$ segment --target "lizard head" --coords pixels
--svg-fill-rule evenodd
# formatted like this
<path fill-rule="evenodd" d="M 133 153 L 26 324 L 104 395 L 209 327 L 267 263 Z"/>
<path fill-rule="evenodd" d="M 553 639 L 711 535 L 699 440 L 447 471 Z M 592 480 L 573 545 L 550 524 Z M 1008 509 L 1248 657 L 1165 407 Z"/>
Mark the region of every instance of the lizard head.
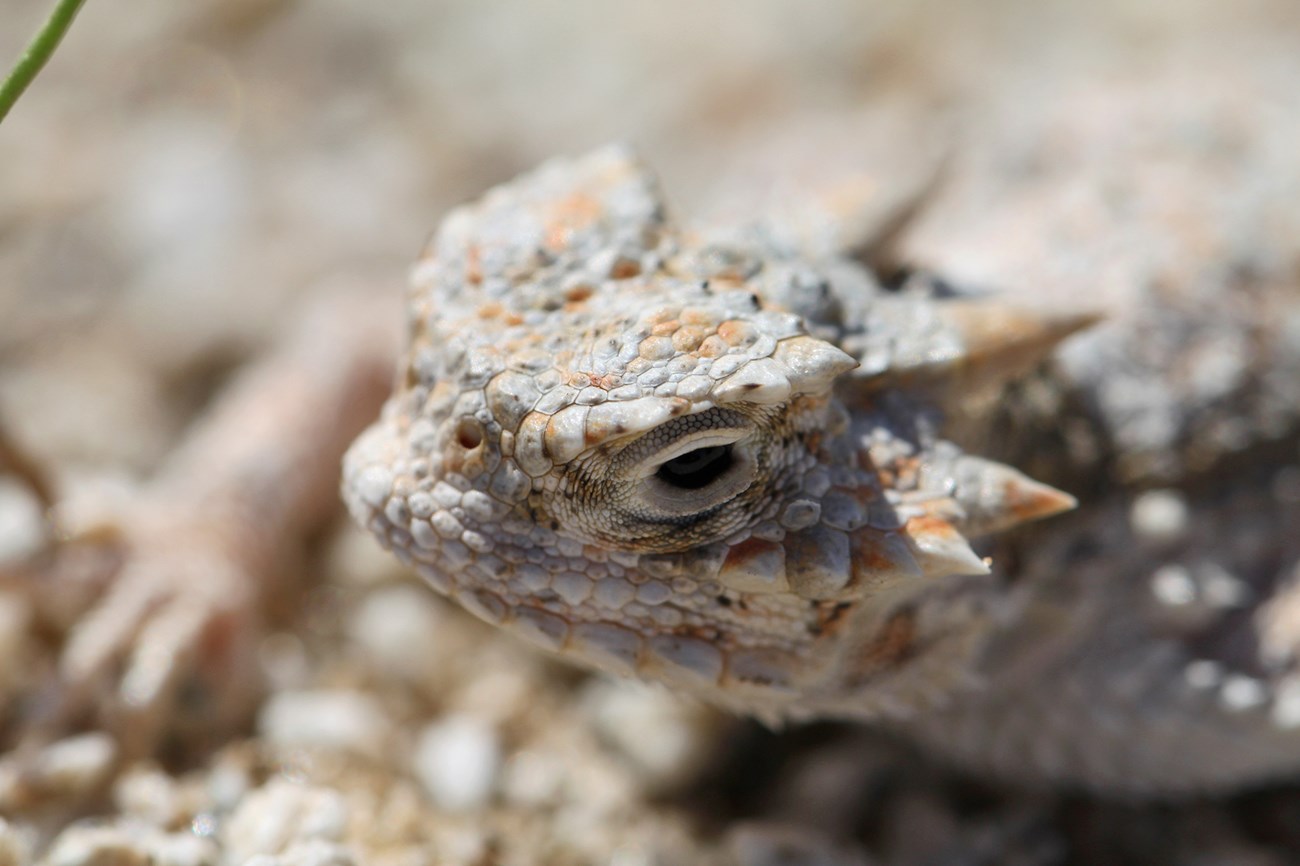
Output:
<path fill-rule="evenodd" d="M 987 573 L 965 538 L 1068 507 L 1070 499 L 1003 466 L 965 455 L 935 435 L 936 411 L 894 381 L 902 370 L 915 385 L 928 377 L 953 339 L 938 317 L 919 327 L 918 308 L 877 304 L 868 273 L 843 259 L 819 264 L 769 230 L 721 243 L 674 230 L 649 173 L 623 149 L 609 148 L 575 161 L 555 161 L 450 214 L 415 272 L 409 302 L 410 341 L 393 398 L 345 459 L 344 495 L 357 519 L 436 587 L 481 617 L 590 665 L 669 681 L 727 704 L 777 715 L 834 701 L 869 684 L 886 704 L 895 668 L 914 662 L 922 627 L 907 600 L 936 578 Z M 888 349 L 911 335 L 918 351 Z"/>

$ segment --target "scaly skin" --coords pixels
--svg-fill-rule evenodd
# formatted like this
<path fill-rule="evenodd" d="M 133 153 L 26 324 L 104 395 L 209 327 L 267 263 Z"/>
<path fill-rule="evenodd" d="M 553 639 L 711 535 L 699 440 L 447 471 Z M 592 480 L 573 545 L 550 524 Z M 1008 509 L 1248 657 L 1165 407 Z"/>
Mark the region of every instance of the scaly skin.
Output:
<path fill-rule="evenodd" d="M 1055 397 L 1026 401 L 1009 387 L 1094 316 L 1018 310 L 917 279 L 891 292 L 860 263 L 873 258 L 871 238 L 855 237 L 853 209 L 838 196 L 724 232 L 687 233 L 669 223 L 648 172 L 623 150 L 611 149 L 549 164 L 451 214 L 417 270 L 409 303 L 410 344 L 397 393 L 344 460 L 344 495 L 354 516 L 428 581 L 480 617 L 579 663 L 654 680 L 766 720 L 818 717 L 858 718 L 890 725 L 965 763 L 1024 780 L 1056 780 L 1145 794 L 1220 788 L 1293 771 L 1300 763 L 1300 689 L 1292 675 L 1296 604 L 1278 566 L 1300 557 L 1284 528 L 1296 516 L 1267 500 L 1268 479 L 1241 471 L 1192 501 L 1184 526 L 1167 539 L 1143 537 L 1129 517 L 1134 489 L 1107 485 L 1107 465 L 1124 457 L 1048 435 L 1100 425 L 1078 380 L 1041 380 Z M 1036 465 L 1091 496 L 1079 513 L 997 542 L 1004 530 L 1072 508 L 1074 499 L 1003 464 L 964 453 L 944 433 Z M 977 556 L 969 542 L 989 535 L 993 558 Z"/>
<path fill-rule="evenodd" d="M 451 215 L 417 272 L 410 310 L 412 341 L 399 392 L 346 458 L 345 495 L 355 516 L 432 584 L 481 617 L 584 664 L 666 682 L 721 704 L 774 719 L 825 714 L 905 718 L 963 688 L 971 656 L 985 640 L 997 614 L 975 588 L 990 570 L 966 539 L 1070 508 L 1072 499 L 1005 466 L 965 454 L 939 436 L 936 406 L 951 379 L 975 388 L 1025 366 L 1087 318 L 1052 321 L 978 305 L 885 294 L 866 270 L 838 257 L 815 262 L 774 223 L 722 241 L 688 237 L 669 225 L 649 174 L 624 152 L 612 148 L 573 162 L 555 162 Z"/>

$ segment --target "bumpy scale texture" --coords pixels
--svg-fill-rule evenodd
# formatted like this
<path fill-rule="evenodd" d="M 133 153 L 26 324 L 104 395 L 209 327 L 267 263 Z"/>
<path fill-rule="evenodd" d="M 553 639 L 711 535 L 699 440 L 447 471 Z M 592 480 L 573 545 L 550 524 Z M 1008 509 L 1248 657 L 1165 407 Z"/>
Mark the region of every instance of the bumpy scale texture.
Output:
<path fill-rule="evenodd" d="M 549 649 L 600 668 L 664 681 L 718 702 L 776 718 L 814 714 L 905 715 L 951 689 L 983 627 L 979 608 L 956 596 L 968 626 L 935 628 L 927 621 L 952 615 L 943 602 L 928 611 L 914 603 L 918 587 L 951 577 L 989 572 L 966 538 L 1070 507 L 1071 499 L 1006 467 L 964 454 L 936 434 L 937 414 L 899 389 L 972 368 L 969 309 L 884 295 L 865 270 L 839 258 L 820 270 L 775 226 L 755 226 L 726 239 L 692 238 L 669 225 L 651 176 L 623 149 L 610 148 L 577 161 L 552 163 L 450 215 L 415 275 L 410 311 L 411 345 L 397 395 L 347 456 L 344 491 L 354 515 L 434 586 L 476 614 Z M 1009 356 L 1063 327 L 1007 319 Z"/>
<path fill-rule="evenodd" d="M 669 222 L 652 176 L 623 148 L 608 148 L 579 159 L 549 163 L 449 215 L 415 272 L 409 303 L 409 344 L 394 397 L 345 458 L 343 493 L 355 518 L 437 589 L 478 616 L 571 660 L 620 674 L 640 676 L 771 721 L 822 716 L 863 718 L 901 726 L 967 760 L 1002 770 L 1130 788 L 1184 787 L 1276 771 L 1289 738 L 1263 746 L 1242 741 L 1231 721 L 1196 721 L 1185 684 L 1154 698 L 1092 682 L 1064 721 L 1048 706 L 1072 706 L 1067 662 L 1050 669 L 1055 691 L 1014 672 L 1054 656 L 1052 642 L 1086 620 L 1067 600 L 1028 596 L 972 549 L 971 540 L 1072 508 L 1074 499 L 1001 463 L 968 454 L 941 434 L 944 420 L 1037 365 L 1059 341 L 1093 321 L 1091 316 L 1030 313 L 920 285 L 887 291 L 836 234 L 837 214 L 811 206 L 723 231 L 686 231 Z M 1093 698 L 1112 702 L 1094 726 L 1122 731 L 1132 722 L 1171 718 L 1191 731 L 1185 742 L 1228 751 L 1200 772 L 1180 770 L 1181 760 L 1133 749 L 1127 738 L 1090 732 Z M 1121 684 L 1131 672 L 1111 669 L 1104 652 L 1082 669 Z"/>

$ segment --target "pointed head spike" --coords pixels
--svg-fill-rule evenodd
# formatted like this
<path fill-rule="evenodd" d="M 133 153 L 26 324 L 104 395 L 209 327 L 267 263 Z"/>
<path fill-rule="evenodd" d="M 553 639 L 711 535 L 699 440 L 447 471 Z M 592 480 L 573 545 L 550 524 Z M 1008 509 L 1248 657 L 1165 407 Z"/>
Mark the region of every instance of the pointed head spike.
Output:
<path fill-rule="evenodd" d="M 1076 508 L 1079 501 L 1070 494 L 1024 476 L 1020 478 L 1004 486 L 1003 495 L 1008 515 L 1018 523 L 1041 519 Z"/>
<path fill-rule="evenodd" d="M 837 377 L 857 367 L 860 363 L 850 355 L 831 343 L 809 336 L 798 336 L 780 341 L 773 357 L 783 368 L 793 393 L 820 393 L 829 390 Z"/>
<path fill-rule="evenodd" d="M 938 309 L 938 318 L 957 333 L 965 350 L 957 366 L 963 382 L 979 384 L 997 384 L 1023 375 L 1045 359 L 1057 345 L 1070 336 L 1101 321 L 1104 317 L 1096 311 L 1053 312 L 1011 306 L 982 299 L 943 302 Z"/>
<path fill-rule="evenodd" d="M 989 565 L 973 551 L 965 537 L 948 521 L 928 514 L 910 518 L 903 527 L 903 537 L 911 547 L 914 558 L 927 578 L 955 576 L 978 576 L 990 573 Z"/>
<path fill-rule="evenodd" d="M 1077 507 L 1077 500 L 1069 494 L 1031 478 L 1007 465 L 971 455 L 961 455 L 953 468 L 954 489 L 953 497 L 965 512 L 958 524 L 964 534 L 976 536 L 1002 531 L 1029 521 L 1045 518 Z"/>

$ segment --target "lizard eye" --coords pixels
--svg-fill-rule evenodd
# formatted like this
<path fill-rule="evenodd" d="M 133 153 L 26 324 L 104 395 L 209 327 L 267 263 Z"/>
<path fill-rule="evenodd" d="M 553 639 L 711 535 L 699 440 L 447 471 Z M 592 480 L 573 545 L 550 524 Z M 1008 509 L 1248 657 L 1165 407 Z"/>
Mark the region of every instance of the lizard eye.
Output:
<path fill-rule="evenodd" d="M 669 447 L 657 449 L 643 459 L 639 471 L 641 499 L 660 515 L 679 518 L 710 510 L 738 495 L 752 483 L 756 469 L 751 449 L 746 445 L 749 431 L 741 426 L 721 429 L 706 429 L 679 439 Z"/>
<path fill-rule="evenodd" d="M 656 477 L 672 486 L 687 490 L 697 490 L 707 486 L 727 472 L 734 462 L 731 443 L 698 448 L 668 460 L 659 467 L 655 473 Z"/>

